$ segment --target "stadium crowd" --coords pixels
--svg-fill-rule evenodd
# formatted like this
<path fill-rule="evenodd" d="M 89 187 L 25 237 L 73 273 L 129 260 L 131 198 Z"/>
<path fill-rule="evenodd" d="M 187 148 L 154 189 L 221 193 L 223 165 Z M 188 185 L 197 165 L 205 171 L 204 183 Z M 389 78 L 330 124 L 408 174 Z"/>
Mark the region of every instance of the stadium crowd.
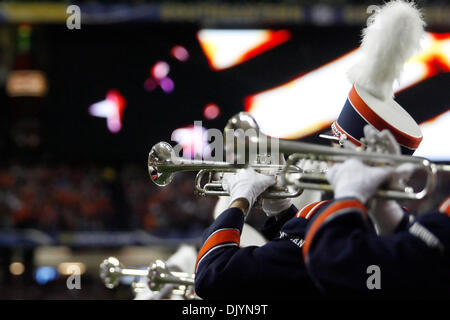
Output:
<path fill-rule="evenodd" d="M 0 228 L 36 228 L 47 232 L 72 231 L 124 230 L 141 229 L 163 235 L 174 233 L 184 234 L 191 232 L 201 232 L 212 219 L 212 214 L 216 199 L 209 197 L 193 196 L 193 176 L 187 173 L 178 176 L 172 184 L 165 188 L 160 188 L 151 183 L 145 168 L 130 165 L 119 168 L 92 166 L 71 166 L 66 164 L 52 167 L 41 165 L 26 166 L 16 165 L 0 168 Z"/>

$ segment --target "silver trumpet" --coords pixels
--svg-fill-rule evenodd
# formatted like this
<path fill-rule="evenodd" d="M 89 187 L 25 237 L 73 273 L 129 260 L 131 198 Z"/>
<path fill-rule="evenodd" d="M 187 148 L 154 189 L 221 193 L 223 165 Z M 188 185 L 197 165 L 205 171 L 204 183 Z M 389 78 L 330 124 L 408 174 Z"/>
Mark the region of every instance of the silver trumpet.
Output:
<path fill-rule="evenodd" d="M 242 112 L 230 119 L 224 129 L 224 132 L 232 132 L 231 136 L 225 133 L 224 140 L 224 150 L 228 161 L 216 161 L 194 160 L 177 157 L 174 150 L 171 145 L 166 142 L 159 142 L 151 148 L 148 158 L 148 170 L 152 181 L 159 186 L 166 186 L 172 181 L 175 174 L 182 171 L 198 171 L 194 183 L 195 193 L 202 195 L 229 196 L 229 194 L 222 186 L 222 182 L 223 174 L 229 172 L 235 172 L 241 169 L 250 167 L 259 173 L 268 174 L 274 174 L 278 177 L 283 171 L 299 172 L 299 169 L 295 165 L 287 169 L 284 164 L 280 164 L 281 155 L 276 152 L 278 158 L 272 159 L 270 153 L 261 150 L 261 143 L 254 143 L 257 139 L 257 135 L 262 135 L 256 122 L 253 117 L 246 113 Z M 299 189 L 294 191 L 290 188 L 286 186 L 281 186 L 278 182 L 277 185 L 270 188 L 261 195 L 261 198 L 294 198 L 300 195 L 304 191 Z M 252 156 L 247 147 L 251 144 L 259 149 L 256 156 L 251 160 Z M 243 155 L 235 150 L 236 146 L 241 142 L 243 143 L 243 148 L 246 149 Z M 251 130 L 253 134 L 249 137 L 244 134 Z"/>
<path fill-rule="evenodd" d="M 412 187 L 405 185 L 389 186 L 379 189 L 374 196 L 376 198 L 400 200 L 419 200 L 423 199 L 433 191 L 436 185 L 438 171 L 450 172 L 450 165 L 439 165 L 431 162 L 427 159 L 420 157 L 406 156 L 372 152 L 368 152 L 363 149 L 352 150 L 322 146 L 307 143 L 297 142 L 293 146 L 293 142 L 283 142 L 283 149 L 287 154 L 291 150 L 297 150 L 289 156 L 287 162 L 288 166 L 298 162 L 304 159 L 315 161 L 324 161 L 330 163 L 336 163 L 343 162 L 350 158 L 357 158 L 369 165 L 374 166 L 387 166 L 396 167 L 404 163 L 410 163 L 414 166 L 416 170 L 423 170 L 426 175 L 426 180 L 422 189 L 416 193 Z M 285 170 L 282 175 L 283 184 L 297 188 L 330 192 L 334 191 L 332 186 L 328 183 L 325 172 L 305 172 L 292 174 Z"/>
<path fill-rule="evenodd" d="M 166 186 L 171 182 L 175 173 L 181 171 L 199 171 L 195 180 L 195 190 L 202 195 L 225 196 L 229 194 L 222 188 L 221 175 L 226 172 L 231 172 L 250 167 L 261 173 L 271 174 L 277 176 L 277 187 L 270 188 L 261 196 L 265 198 L 278 198 L 297 197 L 306 189 L 325 191 L 334 191 L 326 178 L 325 172 L 312 172 L 304 171 L 300 163 L 305 160 L 316 162 L 324 162 L 330 165 L 344 161 L 352 157 L 357 158 L 370 166 L 387 166 L 396 167 L 405 163 L 411 163 L 418 170 L 423 170 L 426 174 L 426 181 L 422 189 L 415 192 L 412 187 L 406 185 L 398 186 L 391 186 L 378 190 L 375 196 L 377 198 L 403 200 L 422 200 L 434 190 L 437 180 L 438 171 L 450 172 L 450 165 L 439 165 L 431 162 L 426 158 L 402 155 L 394 155 L 381 152 L 368 151 L 367 146 L 351 149 L 273 138 L 263 135 L 253 117 L 247 113 L 242 112 L 229 119 L 225 131 L 231 129 L 252 129 L 258 134 L 245 141 L 245 147 L 248 152 L 252 143 L 257 145 L 256 150 L 261 149 L 260 144 L 264 146 L 264 154 L 256 155 L 265 157 L 276 154 L 283 158 L 284 154 L 289 155 L 287 162 L 278 164 L 245 162 L 241 164 L 231 162 L 217 162 L 185 159 L 176 157 L 172 147 L 167 142 L 160 142 L 151 149 L 148 159 L 148 169 L 153 182 L 160 186 Z M 236 140 L 242 137 L 235 135 L 230 139 L 225 139 L 225 148 L 229 149 L 236 145 Z M 202 185 L 205 175 L 208 181 Z M 275 144 L 276 150 L 271 149 Z M 235 159 L 240 157 L 235 155 Z M 218 179 L 214 180 L 218 174 Z"/>
<path fill-rule="evenodd" d="M 288 168 L 283 165 L 256 163 L 250 164 L 246 163 L 242 164 L 238 164 L 226 162 L 215 161 L 193 160 L 177 157 L 171 145 L 165 142 L 160 142 L 153 146 L 149 154 L 148 161 L 148 166 L 149 174 L 153 182 L 159 186 L 166 186 L 172 181 L 174 176 L 177 172 L 188 171 L 199 171 L 195 179 L 195 190 L 198 194 L 203 195 L 228 196 L 230 194 L 222 188 L 221 180 L 214 180 L 215 173 L 235 172 L 240 169 L 251 167 L 256 171 L 262 173 L 284 172 L 286 170 L 293 172 L 299 172 L 299 169 L 295 166 Z M 285 187 L 281 187 L 273 186 L 262 195 L 263 198 L 289 198 L 296 197 L 301 194 L 302 190 L 290 191 Z M 204 183 L 205 175 L 208 180 Z"/>
<path fill-rule="evenodd" d="M 121 278 L 127 276 L 132 276 L 138 278 L 147 278 L 149 287 L 153 291 L 159 291 L 163 289 L 165 285 L 170 284 L 179 290 L 183 290 L 185 294 L 191 294 L 193 290 L 194 280 L 194 275 L 188 273 L 169 270 L 163 261 L 157 260 L 145 269 L 126 268 L 116 257 L 109 257 L 100 264 L 100 277 L 107 288 L 112 289 L 118 285 Z M 135 286 L 139 286 L 138 282 Z"/>

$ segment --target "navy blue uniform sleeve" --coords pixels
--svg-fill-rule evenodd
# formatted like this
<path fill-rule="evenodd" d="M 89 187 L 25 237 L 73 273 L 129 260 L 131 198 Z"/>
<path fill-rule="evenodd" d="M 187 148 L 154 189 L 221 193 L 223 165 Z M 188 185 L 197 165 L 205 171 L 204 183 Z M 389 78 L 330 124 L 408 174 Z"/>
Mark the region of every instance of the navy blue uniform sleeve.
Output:
<path fill-rule="evenodd" d="M 249 299 L 266 298 L 270 299 L 287 297 L 295 291 L 298 296 L 307 295 L 318 292 L 315 288 L 307 273 L 302 257 L 301 248 L 302 243 L 301 239 L 279 238 L 274 239 L 263 246 L 250 246 L 243 248 L 238 247 L 244 219 L 242 212 L 235 207 L 224 211 L 214 222 L 206 232 L 203 245 L 198 255 L 196 266 L 195 285 L 195 290 L 198 296 L 204 299 L 216 299 L 239 298 Z M 303 230 L 303 235 L 306 230 L 306 219 L 298 219 L 297 230 Z"/>
<path fill-rule="evenodd" d="M 313 281 L 324 293 L 340 295 L 362 295 L 399 296 L 397 295 L 425 296 L 450 294 L 449 254 L 445 250 L 446 238 L 436 236 L 435 228 L 431 222 L 411 221 L 408 227 L 389 236 L 379 237 L 369 225 L 366 209 L 357 199 L 336 199 L 320 210 L 309 224 L 302 251 L 306 266 Z M 450 219 L 444 221 L 447 217 L 442 214 L 438 217 L 428 218 L 448 233 L 440 232 L 444 235 L 450 233 Z M 378 271 L 380 276 L 379 288 L 375 287 L 371 276 Z"/>
<path fill-rule="evenodd" d="M 267 240 L 271 240 L 278 236 L 281 229 L 286 222 L 295 216 L 295 215 L 298 211 L 296 207 L 292 204 L 288 209 L 283 212 L 279 214 L 279 218 L 277 219 L 273 216 L 268 218 L 263 226 L 261 230 L 261 232 L 263 235 Z"/>

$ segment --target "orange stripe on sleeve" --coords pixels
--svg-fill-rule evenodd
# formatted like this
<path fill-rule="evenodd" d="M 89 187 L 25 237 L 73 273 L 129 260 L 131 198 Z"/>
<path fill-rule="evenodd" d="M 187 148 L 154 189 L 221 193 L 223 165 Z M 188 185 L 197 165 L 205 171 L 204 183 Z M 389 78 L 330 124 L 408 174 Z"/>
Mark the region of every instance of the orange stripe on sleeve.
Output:
<path fill-rule="evenodd" d="M 324 204 L 329 202 L 331 200 L 325 200 L 323 201 L 317 201 L 309 204 L 305 206 L 300 210 L 298 212 L 296 216 L 297 217 L 302 218 L 311 219 L 315 212 L 317 212 Z"/>
<path fill-rule="evenodd" d="M 331 205 L 323 211 L 320 215 L 313 223 L 306 236 L 304 245 L 302 249 L 304 258 L 307 258 L 309 248 L 312 241 L 317 231 L 327 218 L 331 215 L 340 210 L 345 209 L 355 209 L 362 212 L 366 216 L 366 209 L 360 201 L 356 200 L 341 200 L 343 201 L 336 202 Z"/>
<path fill-rule="evenodd" d="M 195 271 L 197 269 L 197 265 L 200 260 L 209 250 L 218 245 L 225 243 L 233 242 L 239 245 L 240 243 L 240 232 L 236 229 L 220 229 L 214 232 L 205 242 L 202 247 L 198 255 L 195 267 Z"/>
<path fill-rule="evenodd" d="M 325 201 L 320 201 L 317 205 L 313 207 L 310 211 L 305 217 L 306 219 L 310 220 L 313 216 L 322 206 L 330 201 L 331 200 L 323 200 Z"/>
<path fill-rule="evenodd" d="M 297 217 L 305 218 L 306 214 L 318 203 L 320 202 L 320 201 L 318 202 L 314 202 L 307 205 L 303 207 L 303 208 L 299 210 L 296 216 Z"/>

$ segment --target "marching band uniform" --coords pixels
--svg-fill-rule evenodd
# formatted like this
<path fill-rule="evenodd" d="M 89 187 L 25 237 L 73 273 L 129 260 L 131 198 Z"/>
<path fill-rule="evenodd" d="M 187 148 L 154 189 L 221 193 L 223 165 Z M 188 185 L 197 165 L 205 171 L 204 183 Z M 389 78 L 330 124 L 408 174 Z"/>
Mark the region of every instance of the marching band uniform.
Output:
<path fill-rule="evenodd" d="M 416 218 L 405 213 L 392 234 L 385 236 L 378 236 L 370 226 L 366 207 L 356 197 L 340 197 L 324 205 L 309 224 L 303 248 L 303 254 L 310 276 L 323 293 L 344 295 L 363 294 L 379 295 L 383 297 L 450 297 L 450 210 L 425 213 Z M 369 290 L 366 281 L 369 276 L 366 271 L 370 265 L 379 266 L 381 290 Z"/>
<path fill-rule="evenodd" d="M 392 184 L 399 184 L 411 175 L 413 166 L 399 166 L 396 171 L 388 167 L 369 167 L 354 159 L 350 159 L 341 164 L 335 165 L 328 170 L 327 177 L 334 190 L 334 200 L 324 205 L 309 224 L 304 245 L 302 249 L 305 262 L 311 278 L 323 293 L 374 294 L 406 294 L 426 296 L 433 294 L 450 294 L 450 250 L 450 216 L 440 213 L 427 213 L 416 218 L 403 211 L 397 202 L 390 200 L 372 200 L 370 210 L 365 206 L 381 184 L 390 178 Z M 349 71 L 349 77 L 353 84 L 341 113 L 332 126 L 332 132 L 344 146 L 351 147 L 374 144 L 375 152 L 412 155 L 422 141 L 422 134 L 417 122 L 393 98 L 393 81 L 398 79 L 404 64 L 419 47 L 425 24 L 419 11 L 412 2 L 392 1 L 382 6 L 369 20 L 360 49 L 360 59 Z M 368 266 L 378 266 L 381 273 L 381 290 L 369 290 L 366 282 Z M 376 231 L 371 226 L 371 222 L 375 223 Z"/>
<path fill-rule="evenodd" d="M 240 242 L 240 246 L 243 247 L 254 245 L 261 246 L 267 243 L 267 239 L 256 229 L 248 223 L 244 223 L 241 234 Z M 227 209 L 230 201 L 230 198 L 226 196 L 221 196 L 218 200 L 214 209 L 214 215 L 213 213 L 214 220 L 223 212 Z M 195 260 L 194 263 L 195 265 Z"/>
<path fill-rule="evenodd" d="M 368 202 L 382 183 L 387 181 L 396 184 L 409 177 L 414 169 L 412 165 L 399 166 L 396 170 L 390 167 L 368 167 L 356 159 L 349 159 L 343 163 L 332 166 L 327 173 L 327 178 L 334 190 L 334 199 L 323 206 L 308 225 L 303 249 L 303 257 L 311 278 L 322 293 L 339 296 L 348 295 L 360 297 L 366 295 L 385 297 L 449 297 L 450 290 L 450 216 L 444 203 L 439 211 L 426 213 L 415 217 L 404 212 L 396 201 L 379 199 Z M 365 30 L 362 48 L 363 59 L 349 72 L 354 83 L 347 100 L 338 118 L 332 125 L 332 131 L 344 146 L 353 147 L 375 141 L 374 148 L 378 148 L 384 144 L 385 148 L 368 151 L 412 155 L 422 140 L 421 130 L 414 120 L 393 98 L 392 85 L 410 51 L 399 54 L 405 59 L 397 59 L 395 45 L 385 48 L 380 41 L 392 44 L 391 31 L 395 34 L 395 22 L 402 18 L 402 24 L 411 26 L 398 41 L 405 41 L 406 49 L 409 42 L 404 39 L 412 37 L 417 44 L 423 25 L 420 15 L 413 5 L 399 1 L 392 1 L 384 6 L 375 17 L 375 22 Z M 374 266 L 380 271 L 379 291 L 369 286 L 370 268 Z M 376 55 L 368 49 L 377 47 L 386 51 L 382 55 L 386 61 L 377 61 Z M 390 26 L 382 26 L 388 20 L 394 24 Z M 371 226 L 371 222 L 375 222 L 376 232 Z M 379 72 L 378 68 L 386 68 L 385 72 Z M 392 66 L 391 58 L 397 62 Z M 389 74 L 384 78 L 379 76 L 384 74 Z M 408 32 L 414 29 L 418 32 Z"/>
<path fill-rule="evenodd" d="M 353 84 L 346 101 L 337 119 L 331 126 L 331 131 L 345 147 L 369 146 L 368 151 L 395 154 L 412 155 L 418 147 L 423 138 L 420 127 L 407 111 L 394 100 L 394 94 L 393 85 L 395 80 L 399 80 L 405 62 L 416 52 L 420 50 L 420 42 L 424 34 L 424 22 L 422 14 L 412 2 L 398 0 L 388 2 L 379 8 L 375 12 L 368 20 L 367 27 L 362 31 L 363 36 L 358 59 L 348 72 L 349 78 Z M 368 214 L 375 224 L 376 230 L 379 235 L 387 235 L 393 232 L 397 224 L 403 215 L 403 210 L 397 202 L 392 200 L 375 200 Z M 409 178 L 414 169 L 411 165 L 406 164 L 401 166 L 394 173 L 397 177 L 390 181 L 394 186 Z M 370 142 L 375 142 L 372 147 Z"/>
<path fill-rule="evenodd" d="M 277 215 L 272 215 L 266 222 L 261 233 L 269 240 L 264 246 L 248 246 L 244 248 L 239 247 L 240 237 L 245 216 L 239 208 L 229 208 L 222 213 L 205 232 L 203 245 L 198 256 L 196 266 L 195 289 L 198 296 L 205 299 L 244 298 L 248 299 L 263 298 L 277 299 L 294 298 L 302 296 L 315 297 L 318 293 L 308 274 L 302 259 L 301 251 L 304 241 L 305 230 L 309 220 L 313 215 L 327 201 L 320 201 L 304 208 L 299 211 L 292 205 Z M 253 181 L 252 184 L 258 184 L 255 178 L 247 179 L 251 176 L 271 178 L 248 169 L 235 175 L 237 181 Z M 249 197 L 250 207 L 259 193 L 265 190 L 270 184 L 266 184 L 262 190 L 254 194 L 255 198 Z M 235 199 L 240 195 L 231 198 Z"/>

